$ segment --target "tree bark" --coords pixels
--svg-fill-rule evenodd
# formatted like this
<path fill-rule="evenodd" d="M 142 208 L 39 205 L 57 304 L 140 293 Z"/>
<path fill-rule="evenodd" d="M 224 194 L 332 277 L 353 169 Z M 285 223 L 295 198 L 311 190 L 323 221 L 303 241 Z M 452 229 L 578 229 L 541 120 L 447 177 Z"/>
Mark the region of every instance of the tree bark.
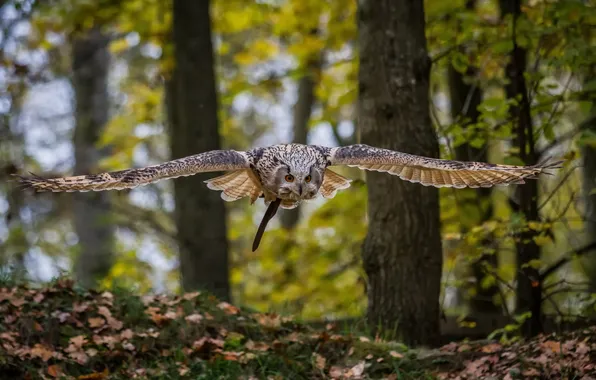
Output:
<path fill-rule="evenodd" d="M 363 263 L 368 279 L 368 302 L 367 321 L 373 332 L 394 335 L 408 345 L 433 345 L 439 342 L 439 298 L 442 268 L 442 255 L 440 231 L 438 189 L 410 183 L 385 173 L 367 172 L 369 229 L 363 248 Z M 429 117 L 429 77 L 431 62 L 426 51 L 425 24 L 423 2 L 402 0 L 363 0 L 358 3 L 359 44 L 360 48 L 358 118 L 362 143 L 432 157 L 439 157 L 438 141 Z"/>
<path fill-rule="evenodd" d="M 585 207 L 585 231 L 586 239 L 587 243 L 596 241 L 596 148 L 592 145 L 586 144 L 583 148 L 583 195 Z M 596 249 L 583 259 L 583 267 L 588 279 L 590 292 L 596 293 Z M 591 112 L 589 118 L 584 122 L 588 124 L 585 129 L 596 134 L 596 102 L 593 102 Z M 593 80 L 596 76 L 596 64 L 590 68 L 590 73 L 586 81 Z"/>
<path fill-rule="evenodd" d="M 108 74 L 110 55 L 107 45 L 107 36 L 103 35 L 98 28 L 93 28 L 85 34 L 74 39 L 72 43 L 73 53 L 73 84 L 76 101 L 76 124 L 73 138 L 75 161 L 75 173 L 81 174 L 97 172 L 97 163 L 106 154 L 97 148 L 97 144 L 108 121 L 109 115 Z M 91 192 L 87 193 L 72 193 L 75 230 L 78 236 L 80 251 L 75 263 L 75 275 L 80 284 L 86 287 L 93 287 L 109 273 L 113 263 L 114 251 L 114 229 L 111 223 L 111 205 L 109 192 Z"/>
<path fill-rule="evenodd" d="M 169 119 L 172 157 L 177 158 L 211 150 L 220 149 L 220 137 L 218 133 L 218 103 L 216 87 L 209 1 L 173 0 L 173 35 L 175 67 L 168 85 L 167 103 Z M 207 290 L 224 300 L 230 299 L 228 257 L 228 243 L 226 233 L 226 216 L 224 204 L 218 192 L 210 191 L 202 182 L 214 175 L 212 173 L 176 179 L 174 183 L 175 205 L 175 219 L 180 256 L 181 281 L 183 289 L 187 291 L 200 289 Z"/>
<path fill-rule="evenodd" d="M 293 143 L 307 144 L 308 126 L 315 100 L 315 75 L 319 65 L 315 61 L 305 65 L 307 71 L 298 81 L 298 92 L 297 100 L 294 107 L 293 120 Z M 289 230 L 294 228 L 298 224 L 300 217 L 300 206 L 294 209 L 280 209 L 280 218 L 282 227 Z"/>
<path fill-rule="evenodd" d="M 511 120 L 516 124 L 514 128 L 517 137 L 514 143 L 519 149 L 521 159 L 525 165 L 535 164 L 537 160 L 533 132 L 533 126 L 526 82 L 524 75 L 526 69 L 527 51 L 516 44 L 516 21 L 521 13 L 521 0 L 500 0 L 501 12 L 503 17 L 512 16 L 512 37 L 514 44 L 505 72 L 508 82 L 505 87 L 506 96 L 510 99 L 517 99 L 517 103 L 511 106 L 509 111 Z M 535 235 L 534 231 L 529 229 L 516 235 L 517 266 L 516 277 L 516 309 L 518 313 L 530 311 L 533 316 L 523 325 L 523 333 L 527 336 L 535 336 L 543 331 L 541 310 L 542 288 L 539 273 L 537 269 L 526 264 L 532 260 L 538 260 L 541 255 L 540 248 L 533 239 Z M 516 212 L 521 212 L 527 222 L 539 220 L 538 207 L 538 181 L 527 181 L 525 185 L 516 186 L 517 207 Z"/>

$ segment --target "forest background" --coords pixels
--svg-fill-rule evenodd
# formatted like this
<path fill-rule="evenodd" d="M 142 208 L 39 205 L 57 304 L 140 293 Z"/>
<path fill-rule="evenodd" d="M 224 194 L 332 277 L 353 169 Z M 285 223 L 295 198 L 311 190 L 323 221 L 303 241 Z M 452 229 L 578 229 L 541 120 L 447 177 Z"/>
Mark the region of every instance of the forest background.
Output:
<path fill-rule="evenodd" d="M 399 321 L 399 335 L 408 343 L 429 343 L 437 339 L 441 311 L 450 316 L 487 314 L 517 318 L 527 336 L 543 331 L 543 314 L 558 320 L 592 316 L 596 310 L 596 3 L 592 1 L 428 0 L 418 6 L 406 1 L 383 2 L 377 7 L 351 0 L 172 1 L 0 0 L 0 269 L 5 276 L 23 276 L 34 282 L 47 281 L 65 271 L 86 287 L 129 287 L 141 293 L 207 289 L 223 299 L 258 310 L 290 313 L 308 320 L 368 316 L 368 322 L 382 321 L 387 327 Z M 8 180 L 11 174 L 31 171 L 47 177 L 116 170 L 150 165 L 220 147 L 241 150 L 291 141 L 336 146 L 359 142 L 445 158 L 531 165 L 550 156 L 565 159 L 563 169 L 522 186 L 478 190 L 428 189 L 348 168 L 340 172 L 356 181 L 332 200 L 317 201 L 283 213 L 270 226 L 257 252 L 249 248 L 265 207 L 260 201 L 251 206 L 247 200 L 225 203 L 201 182 L 215 174 L 166 181 L 130 191 L 76 194 L 42 194 L 24 191 Z M 361 105 L 366 97 L 376 98 L 373 111 Z"/>

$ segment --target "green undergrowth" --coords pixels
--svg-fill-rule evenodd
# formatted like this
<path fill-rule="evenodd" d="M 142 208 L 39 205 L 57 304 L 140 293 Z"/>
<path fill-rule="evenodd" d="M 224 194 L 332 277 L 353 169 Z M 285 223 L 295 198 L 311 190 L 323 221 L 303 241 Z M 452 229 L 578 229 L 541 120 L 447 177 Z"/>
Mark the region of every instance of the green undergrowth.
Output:
<path fill-rule="evenodd" d="M 463 344 L 447 346 L 440 350 L 412 350 L 397 342 L 375 340 L 358 334 L 339 333 L 332 324 L 318 330 L 295 321 L 291 317 L 268 313 L 257 313 L 239 308 L 205 293 L 187 293 L 180 296 L 139 296 L 123 290 L 103 291 L 88 291 L 77 288 L 70 279 L 62 278 L 46 286 L 33 288 L 26 285 L 0 284 L 0 379 L 103 379 L 328 379 L 422 379 L 449 378 L 470 369 L 470 364 L 489 356 L 489 365 L 495 360 L 495 352 L 506 351 L 507 347 L 497 345 L 486 351 L 486 345 Z M 481 369 L 487 366 L 482 362 Z"/>

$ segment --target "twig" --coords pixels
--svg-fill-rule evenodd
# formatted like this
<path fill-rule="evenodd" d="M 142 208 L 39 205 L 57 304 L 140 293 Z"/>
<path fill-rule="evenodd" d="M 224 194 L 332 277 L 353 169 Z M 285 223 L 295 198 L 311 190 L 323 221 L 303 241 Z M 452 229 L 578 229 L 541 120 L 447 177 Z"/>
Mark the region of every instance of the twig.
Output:
<path fill-rule="evenodd" d="M 548 277 L 570 261 L 575 257 L 579 257 L 591 252 L 596 249 L 596 241 L 570 252 L 566 254 L 554 263 L 543 272 L 539 277 L 541 282 L 542 282 Z"/>

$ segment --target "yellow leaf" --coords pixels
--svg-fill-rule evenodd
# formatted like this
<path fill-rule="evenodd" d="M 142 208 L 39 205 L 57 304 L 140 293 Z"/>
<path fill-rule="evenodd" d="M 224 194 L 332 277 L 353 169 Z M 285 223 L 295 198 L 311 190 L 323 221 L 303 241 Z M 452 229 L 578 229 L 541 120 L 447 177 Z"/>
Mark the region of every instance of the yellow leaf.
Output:
<path fill-rule="evenodd" d="M 129 48 L 129 44 L 127 40 L 123 38 L 112 42 L 110 45 L 110 51 L 115 54 L 120 53 L 128 49 Z"/>

